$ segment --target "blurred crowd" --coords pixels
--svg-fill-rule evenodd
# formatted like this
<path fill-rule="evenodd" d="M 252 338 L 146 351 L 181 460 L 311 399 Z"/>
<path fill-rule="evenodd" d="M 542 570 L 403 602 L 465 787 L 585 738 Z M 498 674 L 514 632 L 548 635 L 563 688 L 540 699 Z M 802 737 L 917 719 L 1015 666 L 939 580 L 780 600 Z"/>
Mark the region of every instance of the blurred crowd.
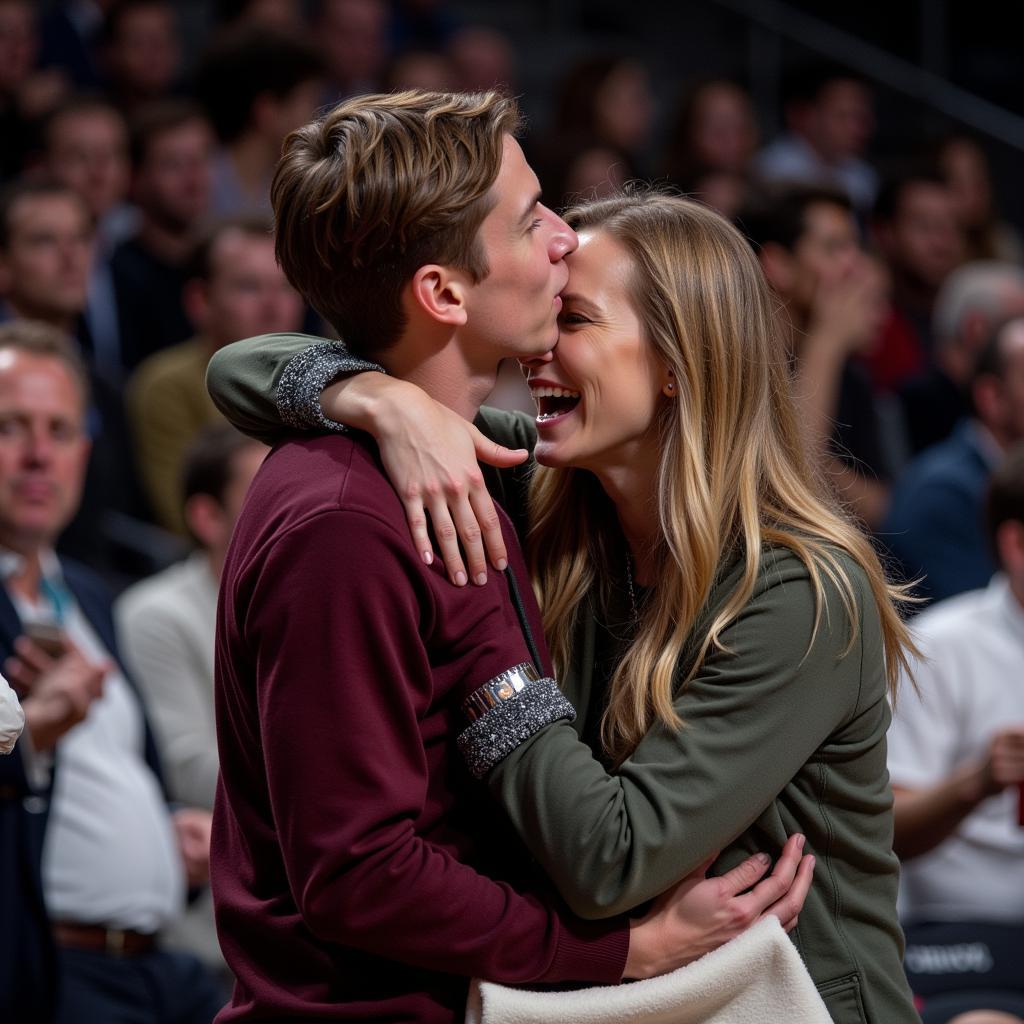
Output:
<path fill-rule="evenodd" d="M 0 0 L 0 567 L 0 655 L 25 707 L 31 751 L 0 759 L 0 873 L 18 881 L 9 910 L 56 944 L 0 946 L 0 1005 L 16 1020 L 46 1020 L 53 1011 L 52 972 L 73 973 L 73 953 L 154 934 L 211 982 L 214 1002 L 226 983 L 203 882 L 216 774 L 212 668 L 217 579 L 240 502 L 265 450 L 227 427 L 204 389 L 205 364 L 219 347 L 250 335 L 325 328 L 289 285 L 274 258 L 268 187 L 284 137 L 325 106 L 357 93 L 402 89 L 518 91 L 517 46 L 496 28 L 466 22 L 431 0 L 226 0 L 212 5 L 201 47 L 187 46 L 179 6 L 167 0 Z M 643 60 L 601 52 L 569 65 L 540 105 L 547 116 L 522 141 L 554 209 L 641 179 L 691 194 L 735 221 L 750 240 L 784 310 L 794 388 L 801 404 L 809 453 L 916 597 L 922 662 L 892 731 L 892 774 L 897 793 L 897 851 L 908 860 L 903 909 L 908 926 L 927 930 L 912 951 L 976 941 L 927 929 L 973 922 L 1016 960 L 1024 947 L 1024 837 L 1016 805 L 1024 734 L 1024 243 L 1000 215 L 984 141 L 954 127 L 879 168 L 873 150 L 875 94 L 871 83 L 845 68 L 819 64 L 791 68 L 783 87 L 784 131 L 766 138 L 745 85 L 729 78 L 679 79 L 677 96 L 658 96 Z M 194 889 L 186 911 L 180 884 L 111 871 L 109 849 L 181 864 Z M 126 803 L 103 824 L 104 803 L 90 788 L 115 747 Z M 907 957 L 918 990 L 928 994 L 959 982 L 950 960 Z M 499 380 L 496 403 L 532 408 L 513 368 Z M 82 562 L 121 595 L 113 606 L 75 576 Z M 24 551 L 9 551 L 12 536 L 31 537 L 44 571 L 26 572 Z M 154 740 L 142 713 L 126 711 L 134 686 L 144 695 Z M 24 844 L 45 844 L 41 871 L 31 868 Z M 171 986 L 197 995 L 207 990 L 185 972 Z M 160 791 L 192 811 L 167 811 L 151 794 Z M 35 472 L 49 490 L 40 499 L 26 482 Z M 98 932 L 75 923 L 104 920 Z"/>

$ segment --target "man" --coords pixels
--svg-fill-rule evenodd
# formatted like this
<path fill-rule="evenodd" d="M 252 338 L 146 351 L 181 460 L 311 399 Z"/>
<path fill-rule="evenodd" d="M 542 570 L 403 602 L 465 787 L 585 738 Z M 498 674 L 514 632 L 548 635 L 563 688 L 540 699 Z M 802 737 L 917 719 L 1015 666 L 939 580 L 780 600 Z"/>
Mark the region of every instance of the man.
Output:
<path fill-rule="evenodd" d="M 906 380 L 925 369 L 931 363 L 934 346 L 931 332 L 936 298 L 945 279 L 963 261 L 964 239 L 956 218 L 954 202 L 949 188 L 938 172 L 930 168 L 913 167 L 895 175 L 884 183 L 873 211 L 871 227 L 873 238 L 890 271 L 893 291 L 892 306 L 878 343 L 867 358 L 876 388 L 894 391 Z"/>
<path fill-rule="evenodd" d="M 197 248 L 184 294 L 184 303 L 198 334 L 188 341 L 153 355 L 141 365 L 129 383 L 127 401 L 139 471 L 158 522 L 166 528 L 182 534 L 184 526 L 180 500 L 180 482 L 185 451 L 204 427 L 223 421 L 205 389 L 205 372 L 210 357 L 224 345 L 262 331 L 284 332 L 297 330 L 303 318 L 303 304 L 276 261 L 269 223 L 256 218 L 225 221 L 212 230 Z"/>
<path fill-rule="evenodd" d="M 777 184 L 802 184 L 836 188 L 844 192 L 862 215 L 870 210 L 878 188 L 877 174 L 863 159 L 874 128 L 871 94 L 866 83 L 854 73 L 836 66 L 816 65 L 798 69 L 786 82 L 784 100 L 787 132 L 770 143 L 754 160 L 755 173 L 766 182 Z"/>
<path fill-rule="evenodd" d="M 186 453 L 183 477 L 183 506 L 185 523 L 198 548 L 187 560 L 133 586 L 119 598 L 113 610 L 126 661 L 148 704 L 171 798 L 189 806 L 212 810 L 218 774 L 217 745 L 214 718 L 214 651 L 217 590 L 230 537 L 248 487 L 267 452 L 266 447 L 245 437 L 226 424 L 217 424 L 203 431 Z M 190 907 L 184 919 L 174 924 L 167 938 L 176 945 L 196 953 L 213 969 L 226 971 L 214 928 L 212 899 L 207 888 Z"/>
<path fill-rule="evenodd" d="M 462 700 L 490 681 L 531 689 L 522 704 L 553 720 L 566 712 L 540 650 L 533 670 L 527 632 L 540 637 L 539 615 L 526 586 L 525 565 L 505 522 L 512 574 L 456 588 L 409 543 L 403 510 L 365 437 L 334 436 L 285 441 L 271 453 L 249 491 L 225 565 L 219 609 L 216 665 L 221 774 L 215 810 L 212 875 L 222 947 L 238 981 L 222 1022 L 270 1017 L 447 1022 L 461 1019 L 469 975 L 511 982 L 612 981 L 665 970 L 678 937 L 674 906 L 628 930 L 624 919 L 586 924 L 529 894 L 530 860 L 461 763 L 454 744 Z M 512 136 L 518 118 L 512 101 L 496 95 L 403 94 L 356 98 L 293 135 L 274 181 L 280 263 L 303 294 L 359 350 L 469 417 L 492 387 L 501 356 L 548 352 L 557 338 L 558 295 L 568 279 L 563 257 L 577 245 L 574 233 L 539 201 L 538 183 Z M 331 378 L 338 368 L 329 343 L 309 355 Z M 518 614 L 508 591 L 522 595 Z"/>
<path fill-rule="evenodd" d="M 224 32 L 204 53 L 197 72 L 196 89 L 221 145 L 214 158 L 211 210 L 217 216 L 266 216 L 270 214 L 269 184 L 286 136 L 310 118 L 319 103 L 321 66 L 317 52 L 302 39 L 259 25 L 242 25 Z"/>
<path fill-rule="evenodd" d="M 119 665 L 109 603 L 101 584 L 86 569 L 54 555 L 53 545 L 78 506 L 89 446 L 84 427 L 88 384 L 82 364 L 65 338 L 46 325 L 18 322 L 0 327 L 0 554 L 4 587 L 0 591 L 0 651 L 8 678 L 24 693 L 25 733 L 12 757 L 0 760 L 3 826 L 4 946 L 0 960 L 0 1001 L 5 1019 L 69 1024 L 85 1020 L 208 1021 L 217 1007 L 208 977 L 195 959 L 160 951 L 153 935 L 182 905 L 186 885 L 205 878 L 209 816 L 189 809 L 172 816 L 163 798 L 155 750 L 138 697 Z"/>
<path fill-rule="evenodd" d="M 39 320 L 78 340 L 83 353 L 91 351 L 84 317 L 95 236 L 91 217 L 81 197 L 65 185 L 46 179 L 12 184 L 0 199 L 0 319 Z M 62 550 L 105 572 L 120 563 L 107 519 L 112 510 L 132 517 L 138 513 L 139 498 L 125 426 L 121 395 L 90 365 L 91 396 L 88 422 L 92 445 L 85 500 L 61 542 Z"/>
<path fill-rule="evenodd" d="M 213 136 L 209 125 L 199 109 L 184 101 L 166 101 L 142 112 L 132 126 L 131 145 L 133 172 L 132 195 L 140 213 L 137 233 L 123 243 L 110 258 L 123 342 L 121 358 L 126 371 L 133 371 L 146 356 L 189 339 L 193 331 L 182 300 L 188 265 L 198 242 L 210 204 Z"/>
<path fill-rule="evenodd" d="M 889 736 L 889 766 L 895 793 L 895 849 L 904 861 L 901 883 L 902 914 L 911 929 L 910 944 L 933 945 L 987 943 L 989 955 L 958 978 L 947 957 L 944 983 L 955 988 L 1017 988 L 1016 1003 L 1001 1009 L 1024 1010 L 1018 966 L 1024 953 L 1024 830 L 1020 823 L 1020 791 L 1024 779 L 1024 447 L 1017 446 L 994 473 L 987 503 L 987 532 L 1002 572 L 984 589 L 964 593 L 922 613 L 913 623 L 921 657 L 912 666 L 918 692 L 906 685 L 896 706 Z M 918 984 L 937 989 L 938 979 L 929 979 L 927 956 L 909 950 L 908 963 L 919 973 Z"/>
<path fill-rule="evenodd" d="M 907 580 L 920 579 L 919 594 L 935 601 L 986 585 L 995 569 L 983 525 L 984 494 L 990 474 L 1008 449 L 1024 438 L 1024 318 L 1015 318 L 997 328 L 977 359 L 971 389 L 974 416 L 961 421 L 950 438 L 926 450 L 909 464 L 893 490 L 890 508 L 881 534 L 884 540 L 901 564 Z"/>
<path fill-rule="evenodd" d="M 123 115 L 107 101 L 91 98 L 74 98 L 61 105 L 48 120 L 45 133 L 45 157 L 48 173 L 80 195 L 89 209 L 96 229 L 87 303 L 84 310 L 93 364 L 115 388 L 121 383 L 123 361 L 122 342 L 110 262 L 114 248 L 134 230 L 136 214 L 127 201 L 129 183 L 128 134 Z"/>
<path fill-rule="evenodd" d="M 997 325 L 1008 318 L 1024 315 L 1024 269 L 1016 265 L 992 260 L 979 260 L 965 265 L 952 272 L 943 284 L 936 299 L 933 321 L 934 351 L 932 365 L 921 374 L 907 381 L 898 392 L 910 446 L 914 453 L 945 440 L 952 432 L 959 420 L 970 415 L 970 384 L 979 353 Z"/>
<path fill-rule="evenodd" d="M 795 385 L 808 439 L 838 491 L 872 530 L 879 526 L 887 504 L 892 462 L 883 419 L 864 369 L 855 357 L 873 343 L 885 311 L 885 287 L 881 274 L 862 249 L 850 202 L 840 193 L 823 188 L 796 187 L 767 194 L 739 215 L 739 222 L 753 244 L 766 277 L 783 300 L 792 329 L 791 347 L 796 370 Z"/>
<path fill-rule="evenodd" d="M 177 84 L 181 69 L 182 45 L 176 5 L 166 0 L 105 0 L 109 5 L 100 42 L 102 64 L 106 80 L 106 90 L 126 113 L 130 114 L 153 102 L 167 97 Z"/>

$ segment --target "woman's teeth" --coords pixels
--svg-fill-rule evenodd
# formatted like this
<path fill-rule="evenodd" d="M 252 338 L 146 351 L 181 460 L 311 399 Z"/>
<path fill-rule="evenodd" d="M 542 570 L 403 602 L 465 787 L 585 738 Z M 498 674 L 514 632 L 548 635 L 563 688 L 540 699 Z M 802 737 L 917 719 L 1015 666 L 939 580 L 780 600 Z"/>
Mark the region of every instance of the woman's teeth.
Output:
<path fill-rule="evenodd" d="M 555 418 L 571 410 L 580 401 L 580 393 L 574 390 L 553 386 L 543 386 L 530 389 L 531 393 L 538 406 L 537 422 L 542 422 Z"/>

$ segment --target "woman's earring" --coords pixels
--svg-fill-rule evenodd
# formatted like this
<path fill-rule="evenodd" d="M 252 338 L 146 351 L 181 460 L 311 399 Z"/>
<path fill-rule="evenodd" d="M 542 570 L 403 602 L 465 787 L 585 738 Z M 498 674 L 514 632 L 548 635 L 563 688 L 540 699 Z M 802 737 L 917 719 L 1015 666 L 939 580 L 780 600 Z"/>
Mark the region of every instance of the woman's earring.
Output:
<path fill-rule="evenodd" d="M 669 380 L 663 387 L 663 394 L 667 397 L 674 397 L 675 385 L 673 380 Z"/>

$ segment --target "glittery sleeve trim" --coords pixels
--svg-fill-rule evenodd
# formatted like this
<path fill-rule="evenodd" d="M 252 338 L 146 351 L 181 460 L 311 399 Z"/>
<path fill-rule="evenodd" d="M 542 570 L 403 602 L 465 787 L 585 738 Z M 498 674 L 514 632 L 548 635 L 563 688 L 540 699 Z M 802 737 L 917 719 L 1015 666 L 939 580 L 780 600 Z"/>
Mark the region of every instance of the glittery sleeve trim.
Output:
<path fill-rule="evenodd" d="M 285 425 L 302 430 L 326 431 L 345 433 L 348 427 L 325 416 L 320 405 L 321 392 L 341 374 L 371 371 L 386 372 L 380 365 L 351 355 L 341 341 L 325 341 L 306 348 L 290 360 L 281 374 L 277 389 L 276 401 L 280 416 Z"/>
<path fill-rule="evenodd" d="M 572 721 L 576 718 L 575 709 L 562 693 L 553 679 L 544 678 L 526 688 L 513 699 L 497 705 L 463 731 L 458 738 L 458 745 L 470 771 L 477 779 L 482 778 L 516 748 L 545 726 L 561 719 Z"/>

